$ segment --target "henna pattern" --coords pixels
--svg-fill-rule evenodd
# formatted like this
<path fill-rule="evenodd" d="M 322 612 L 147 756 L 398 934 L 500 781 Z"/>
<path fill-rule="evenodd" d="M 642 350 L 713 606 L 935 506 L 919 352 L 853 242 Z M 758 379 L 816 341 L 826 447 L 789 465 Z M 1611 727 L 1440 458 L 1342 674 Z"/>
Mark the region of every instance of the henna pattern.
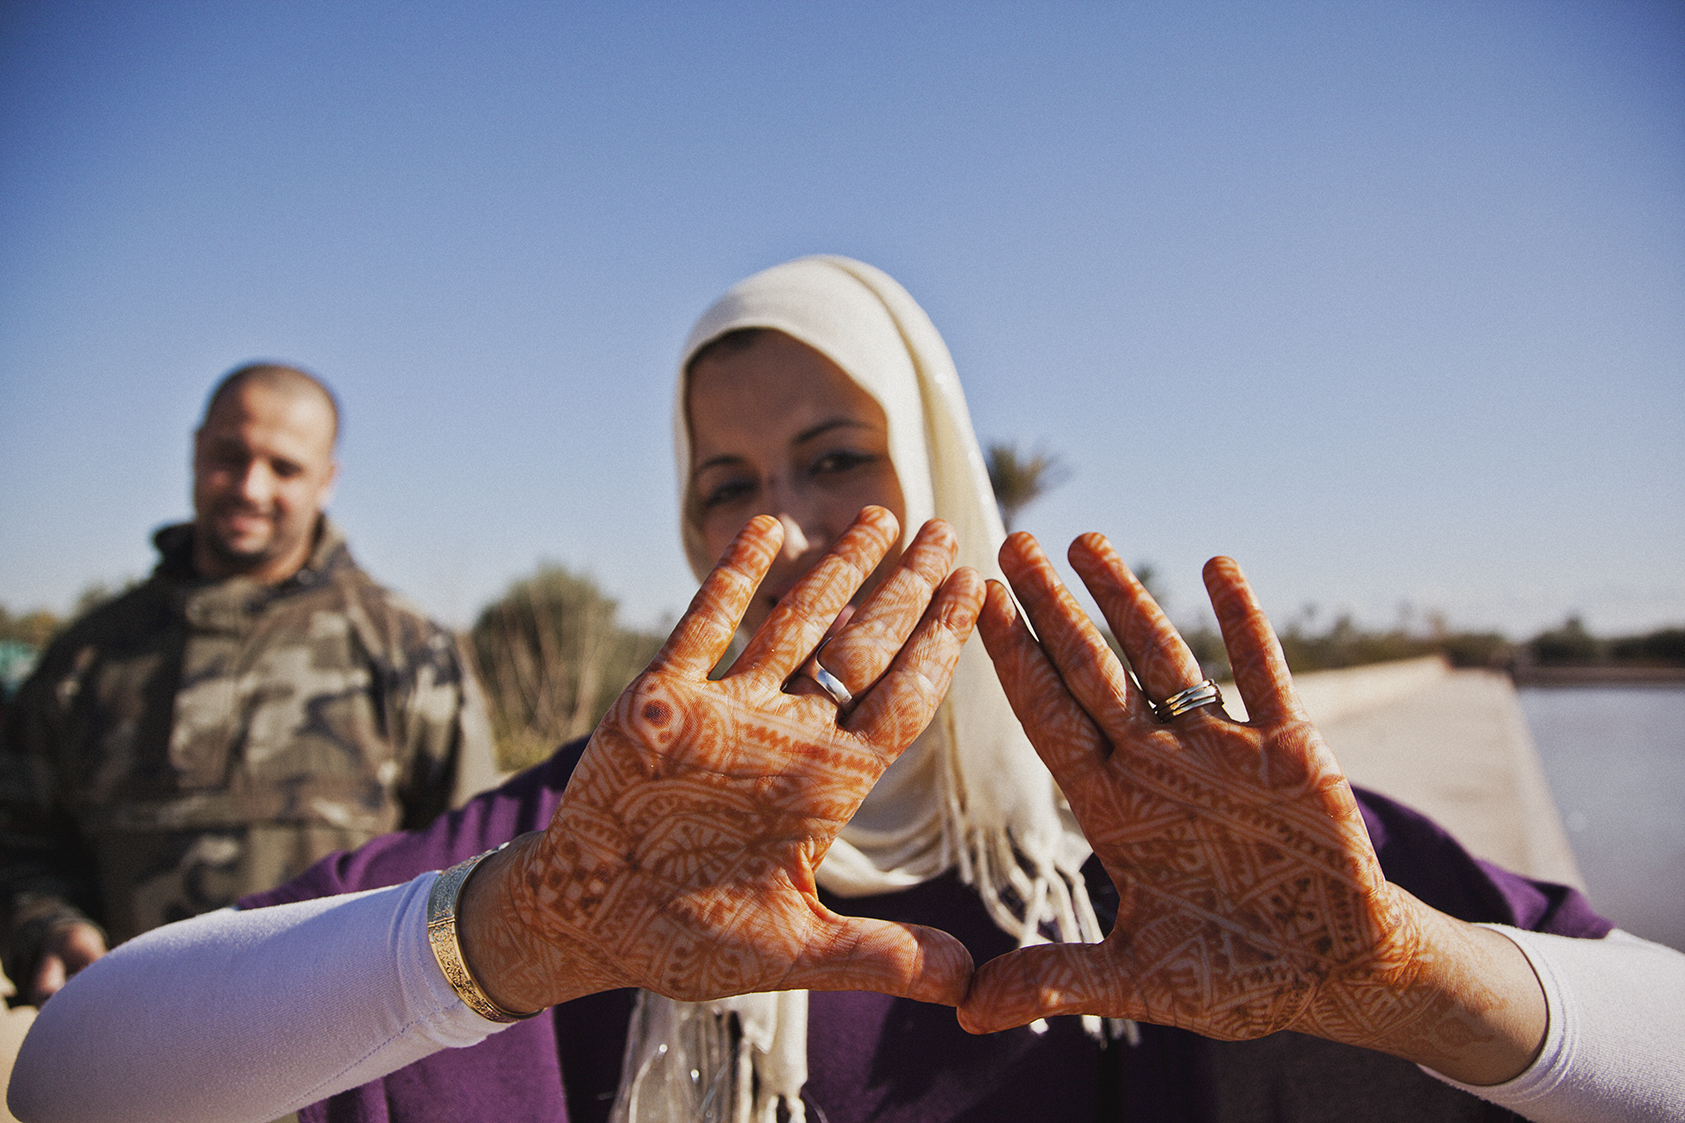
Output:
<path fill-rule="evenodd" d="M 829 697 L 786 693 L 784 685 L 897 536 L 895 519 L 881 508 L 869 508 L 777 607 L 724 678 L 707 679 L 782 539 L 776 519 L 753 519 L 706 580 L 661 653 L 622 696 L 594 734 L 550 826 L 487 861 L 469 886 L 464 921 L 468 956 L 483 985 L 512 1009 L 530 1009 L 601 989 L 638 985 L 688 1001 L 774 989 L 870 989 L 957 1004 L 963 996 L 972 963 L 958 940 L 932 929 L 838 916 L 818 902 L 813 870 L 874 782 L 932 716 L 982 602 L 982 581 L 970 570 L 949 571 L 956 551 L 952 532 L 940 522 L 926 525 L 894 570 L 828 646 L 825 661 L 863 696 L 842 721 Z"/>
<path fill-rule="evenodd" d="M 1003 588 L 991 583 L 979 627 L 1017 715 L 1062 789 L 1122 897 L 1117 922 L 1102 945 L 1047 945 L 1018 951 L 981 966 L 960 1015 L 965 1027 L 981 1033 L 1060 1013 L 1091 1013 L 1179 1026 L 1218 1038 L 1251 1038 L 1286 1028 L 1429 1059 L 1453 1052 L 1481 1034 L 1472 1016 L 1497 999 L 1447 946 L 1461 938 L 1445 919 L 1384 880 L 1349 784 L 1295 695 L 1279 645 L 1238 566 L 1224 558 L 1207 564 L 1205 578 L 1250 720 L 1241 725 L 1208 706 L 1161 725 L 1033 539 L 1018 533 L 1001 550 L 1001 564 L 1041 640 L 1032 637 Z M 1095 597 L 1146 690 L 1158 699 L 1199 681 L 1198 661 L 1104 538 L 1092 534 L 1073 542 L 1069 559 Z"/>

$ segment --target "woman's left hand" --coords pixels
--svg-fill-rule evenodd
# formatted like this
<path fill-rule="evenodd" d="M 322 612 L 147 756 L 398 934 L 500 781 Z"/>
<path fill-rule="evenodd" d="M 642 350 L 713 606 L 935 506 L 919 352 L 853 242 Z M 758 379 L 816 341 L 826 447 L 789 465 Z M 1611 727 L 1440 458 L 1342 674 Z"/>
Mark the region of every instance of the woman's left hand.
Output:
<path fill-rule="evenodd" d="M 707 579 L 666 645 L 598 726 L 545 833 L 526 836 L 485 862 L 464 887 L 460 926 L 470 966 L 492 997 L 510 1010 L 529 1010 L 605 989 L 636 986 L 690 1002 L 769 989 L 871 990 L 957 1005 L 970 979 L 971 957 L 953 935 L 920 926 L 836 915 L 818 900 L 814 869 L 879 776 L 924 727 L 940 701 L 983 598 L 982 582 L 971 569 L 950 570 L 957 549 L 951 529 L 932 520 L 823 651 L 824 666 L 857 697 L 845 707 L 823 693 L 797 693 L 792 678 L 900 533 L 893 515 L 869 507 L 779 603 L 726 674 L 709 677 L 781 544 L 781 525 L 765 515 L 750 521 Z"/>
<path fill-rule="evenodd" d="M 1240 724 L 1211 704 L 1160 722 L 1150 704 L 1198 683 L 1205 677 L 1180 635 L 1102 536 L 1089 534 L 1073 543 L 1069 558 L 1100 606 L 1142 684 L 1137 688 L 1030 536 L 1018 533 L 1001 550 L 1001 564 L 1042 641 L 1030 636 L 1003 587 L 992 584 L 979 626 L 1019 720 L 1057 780 L 1121 897 L 1116 925 L 1101 945 L 1046 944 L 1012 953 L 981 966 L 959 1015 L 966 1028 L 983 1033 L 1059 1013 L 1090 1013 L 1177 1026 L 1222 1039 L 1250 1038 L 1286 1029 L 1396 1053 L 1473 1083 L 1496 1083 L 1522 1071 L 1545 1030 L 1542 995 L 1519 949 L 1501 936 L 1446 917 L 1385 880 L 1344 773 L 1296 697 L 1280 647 L 1237 564 L 1223 557 L 1207 563 L 1205 578 L 1249 720 Z"/>

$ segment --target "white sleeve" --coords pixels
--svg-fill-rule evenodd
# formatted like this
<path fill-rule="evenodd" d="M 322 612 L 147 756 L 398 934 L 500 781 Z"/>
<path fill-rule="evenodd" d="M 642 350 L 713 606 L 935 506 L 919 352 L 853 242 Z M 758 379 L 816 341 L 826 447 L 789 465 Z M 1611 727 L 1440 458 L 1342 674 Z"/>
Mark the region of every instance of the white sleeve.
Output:
<path fill-rule="evenodd" d="M 426 907 L 435 872 L 400 886 L 261 909 L 213 913 L 152 931 L 120 946 L 76 976 L 41 1009 L 18 1055 L 8 1094 L 10 1108 L 24 1123 L 148 1123 L 265 1123 L 446 1048 L 474 1045 L 499 1028 L 464 1005 L 443 977 L 426 938 Z"/>
<path fill-rule="evenodd" d="M 1546 994 L 1549 1023 L 1540 1054 L 1529 1068 L 1508 1083 L 1490 1086 L 1466 1085 L 1424 1068 L 1436 1077 L 1540 1123 L 1685 1121 L 1685 954 L 1616 929 L 1600 940 L 1563 937 L 1485 924 L 1506 936 L 1526 954 Z"/>

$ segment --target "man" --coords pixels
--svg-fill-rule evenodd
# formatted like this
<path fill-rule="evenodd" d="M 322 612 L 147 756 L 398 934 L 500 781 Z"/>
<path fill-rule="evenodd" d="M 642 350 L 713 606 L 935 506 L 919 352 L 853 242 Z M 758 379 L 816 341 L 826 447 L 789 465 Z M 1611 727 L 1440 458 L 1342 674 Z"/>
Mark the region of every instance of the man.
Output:
<path fill-rule="evenodd" d="M 0 732 L 0 957 L 24 998 L 38 1005 L 111 945 L 150 928 L 208 910 L 289 879 L 320 857 L 392 830 L 419 826 L 495 779 L 489 724 L 468 664 L 453 636 L 362 573 L 323 510 L 334 484 L 338 410 L 331 392 L 314 377 L 290 367 L 255 363 L 230 373 L 212 394 L 193 446 L 193 521 L 157 532 L 160 560 L 150 580 L 73 624 L 46 652 Z"/>

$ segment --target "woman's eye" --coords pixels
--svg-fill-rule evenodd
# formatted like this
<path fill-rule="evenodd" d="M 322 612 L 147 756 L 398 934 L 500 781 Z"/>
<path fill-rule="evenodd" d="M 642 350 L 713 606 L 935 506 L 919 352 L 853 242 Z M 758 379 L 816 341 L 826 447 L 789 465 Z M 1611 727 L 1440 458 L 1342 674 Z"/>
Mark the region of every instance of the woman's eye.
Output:
<path fill-rule="evenodd" d="M 720 483 L 702 492 L 700 499 L 702 509 L 710 509 L 740 501 L 749 495 L 754 488 L 750 481 L 733 479 Z"/>
<path fill-rule="evenodd" d="M 823 454 L 813 462 L 811 470 L 815 475 L 844 473 L 865 464 L 875 461 L 876 457 L 870 454 L 851 450 L 837 450 Z"/>

